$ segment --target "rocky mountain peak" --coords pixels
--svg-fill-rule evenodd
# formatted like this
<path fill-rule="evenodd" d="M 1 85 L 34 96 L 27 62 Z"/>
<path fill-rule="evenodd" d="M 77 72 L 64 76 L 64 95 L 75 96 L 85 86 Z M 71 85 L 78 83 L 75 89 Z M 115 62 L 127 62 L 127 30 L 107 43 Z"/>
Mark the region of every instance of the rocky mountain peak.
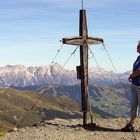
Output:
<path fill-rule="evenodd" d="M 77 80 L 76 71 L 72 70 L 64 69 L 60 64 L 56 63 L 52 65 L 35 67 L 31 66 L 27 67 L 23 65 L 7 65 L 4 67 L 0 67 L 0 85 L 1 87 L 10 86 L 19 86 L 21 87 L 33 85 L 47 84 L 48 83 L 64 85 L 74 85 L 80 83 L 80 80 Z M 96 68 L 89 68 L 89 80 L 91 83 L 96 82 L 101 84 L 102 83 L 106 80 L 110 82 L 111 84 L 112 80 L 116 80 L 118 76 L 118 75 L 113 72 L 109 71 L 104 70 L 106 69 L 100 68 L 102 69 Z M 126 74 L 119 74 L 119 76 L 121 76 L 123 80 L 127 80 L 128 79 L 124 77 L 128 77 L 128 73 L 124 73 Z"/>

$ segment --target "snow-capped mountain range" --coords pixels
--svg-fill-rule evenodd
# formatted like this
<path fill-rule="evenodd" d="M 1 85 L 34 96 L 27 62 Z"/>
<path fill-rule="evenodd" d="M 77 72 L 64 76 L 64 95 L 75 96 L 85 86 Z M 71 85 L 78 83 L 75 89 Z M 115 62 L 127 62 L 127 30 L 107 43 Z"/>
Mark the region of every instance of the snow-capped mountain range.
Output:
<path fill-rule="evenodd" d="M 52 83 L 50 84 L 69 85 L 74 85 L 80 83 L 79 79 L 78 81 L 76 71 L 72 70 L 63 69 L 60 65 L 56 63 L 57 64 L 52 65 L 36 67 L 31 67 L 33 66 L 28 67 L 21 65 L 17 65 L 11 66 L 13 65 L 7 65 L 4 67 L 0 67 L 0 87 L 4 87 L 15 86 L 21 87 L 28 86 L 45 84 Z M 94 83 L 106 84 L 104 83 L 108 82 L 108 84 L 119 81 L 119 78 L 125 82 L 127 81 L 127 78 L 129 74 L 129 72 L 127 72 L 123 74 L 115 74 L 115 73 L 111 71 L 107 71 L 103 69 L 94 68 L 90 68 L 89 71 L 89 83 L 93 84 Z"/>

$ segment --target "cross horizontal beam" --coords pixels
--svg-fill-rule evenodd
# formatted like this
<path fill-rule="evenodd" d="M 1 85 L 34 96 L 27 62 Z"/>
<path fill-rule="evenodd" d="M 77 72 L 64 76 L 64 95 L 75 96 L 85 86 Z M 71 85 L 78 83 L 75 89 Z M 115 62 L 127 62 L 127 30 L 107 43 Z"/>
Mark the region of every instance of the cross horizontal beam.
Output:
<path fill-rule="evenodd" d="M 77 37 L 65 38 L 62 39 L 63 44 L 74 45 L 78 45 L 79 46 L 83 45 L 84 46 L 95 44 L 95 45 L 102 44 L 104 43 L 102 42 L 104 42 L 102 38 L 88 37 L 86 38 L 82 36 L 77 36 L 79 37 L 75 36 Z"/>

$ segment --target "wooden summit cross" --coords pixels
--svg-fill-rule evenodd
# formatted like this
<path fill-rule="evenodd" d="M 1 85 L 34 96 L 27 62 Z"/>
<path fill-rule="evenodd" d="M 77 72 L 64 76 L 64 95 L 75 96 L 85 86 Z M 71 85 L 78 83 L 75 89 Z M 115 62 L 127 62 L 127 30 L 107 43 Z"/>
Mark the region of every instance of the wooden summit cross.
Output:
<path fill-rule="evenodd" d="M 79 30 L 79 36 L 70 38 L 63 38 L 62 41 L 63 44 L 74 45 L 80 46 L 80 66 L 77 66 L 77 78 L 80 79 L 81 79 L 81 99 L 83 115 L 83 123 L 84 127 L 87 123 L 87 119 L 88 103 L 88 45 L 93 44 L 99 44 L 103 43 L 103 39 L 99 38 L 96 38 L 88 36 L 87 22 L 86 19 L 86 10 L 82 9 L 83 10 L 80 10 Z"/>

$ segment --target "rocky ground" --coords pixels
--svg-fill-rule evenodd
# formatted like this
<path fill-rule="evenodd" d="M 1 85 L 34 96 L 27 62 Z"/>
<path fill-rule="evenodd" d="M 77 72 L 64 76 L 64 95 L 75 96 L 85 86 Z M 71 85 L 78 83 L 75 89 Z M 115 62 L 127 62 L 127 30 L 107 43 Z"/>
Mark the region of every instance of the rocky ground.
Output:
<path fill-rule="evenodd" d="M 33 126 L 19 129 L 17 131 L 13 131 L 8 133 L 3 137 L 0 138 L 0 140 L 140 140 L 140 132 L 121 132 L 120 129 L 122 127 L 127 123 L 127 120 L 123 119 L 98 119 L 94 120 L 96 123 L 96 127 L 92 126 L 82 127 L 82 120 L 68 120 L 56 119 L 54 120 L 41 122 L 34 125 Z M 140 126 L 140 120 L 137 120 L 136 124 L 138 125 L 136 126 Z"/>

